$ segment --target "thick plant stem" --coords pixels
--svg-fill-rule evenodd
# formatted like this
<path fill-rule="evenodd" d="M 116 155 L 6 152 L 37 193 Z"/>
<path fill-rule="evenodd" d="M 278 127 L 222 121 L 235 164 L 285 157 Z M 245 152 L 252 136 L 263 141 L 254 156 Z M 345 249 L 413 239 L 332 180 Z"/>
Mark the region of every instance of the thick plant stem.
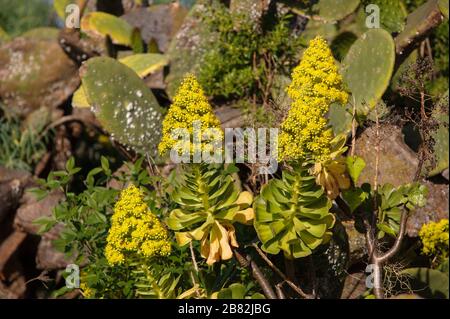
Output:
<path fill-rule="evenodd" d="M 286 299 L 286 295 L 285 297 L 283 290 L 282 289 L 283 282 L 279 283 L 275 286 L 275 287 L 278 299 Z"/>
<path fill-rule="evenodd" d="M 271 261 L 262 251 L 257 245 L 258 244 L 254 243 L 253 246 L 264 261 L 283 279 L 286 284 L 287 284 L 295 291 L 301 296 L 307 299 L 313 299 L 314 297 L 313 295 L 305 293 L 300 287 L 296 285 L 291 281 L 288 278 L 279 268 L 274 265 Z"/>
<path fill-rule="evenodd" d="M 373 258 L 372 263 L 374 267 L 373 270 L 374 286 L 373 291 L 376 298 L 377 299 L 384 299 L 384 293 L 382 275 L 382 264 L 375 259 L 377 258 Z"/>
<path fill-rule="evenodd" d="M 396 254 L 399 250 L 405 234 L 406 230 L 407 216 L 407 212 L 402 212 L 399 233 L 393 245 L 389 250 L 384 253 L 380 254 L 376 248 L 371 259 L 374 266 L 373 270 L 374 272 L 374 293 L 377 299 L 384 299 L 384 293 L 383 284 L 382 271 L 384 264 Z"/>
<path fill-rule="evenodd" d="M 371 253 L 371 262 L 373 266 L 374 289 L 374 293 L 377 299 L 384 299 L 384 295 L 382 273 L 382 266 L 377 259 L 378 249 L 377 245 L 376 232 L 376 225 L 378 217 L 378 176 L 380 148 L 379 125 L 379 121 L 377 107 L 375 107 L 376 125 L 375 157 L 375 169 L 373 185 L 374 197 L 374 204 L 373 208 L 372 219 L 370 222 L 370 232 L 368 237 L 367 237 L 370 242 L 369 244 L 368 242 L 369 250 Z"/>
<path fill-rule="evenodd" d="M 234 254 L 241 267 L 246 267 L 244 268 L 250 267 L 253 276 L 260 286 L 263 291 L 266 298 L 271 299 L 277 299 L 277 296 L 270 284 L 261 271 L 255 262 L 251 260 L 250 256 L 245 257 L 239 252 L 235 248 Z"/>
<path fill-rule="evenodd" d="M 385 263 L 397 253 L 401 245 L 405 233 L 407 218 L 407 213 L 402 211 L 399 233 L 392 247 L 384 253 L 381 253 L 377 244 L 376 233 L 376 225 L 378 217 L 378 182 L 379 160 L 380 147 L 379 126 L 379 121 L 377 109 L 375 107 L 376 125 L 376 135 L 375 148 L 376 152 L 375 157 L 375 173 L 373 185 L 374 195 L 374 205 L 372 219 L 370 222 L 366 235 L 367 244 L 371 263 L 373 266 L 373 270 L 374 286 L 373 291 L 377 299 L 384 299 L 383 278 L 383 267 Z"/>

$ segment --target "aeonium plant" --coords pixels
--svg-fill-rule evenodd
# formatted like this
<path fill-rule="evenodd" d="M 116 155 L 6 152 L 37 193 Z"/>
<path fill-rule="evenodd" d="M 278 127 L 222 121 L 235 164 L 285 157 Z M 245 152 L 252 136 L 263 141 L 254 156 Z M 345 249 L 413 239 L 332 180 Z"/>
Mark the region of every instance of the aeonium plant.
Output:
<path fill-rule="evenodd" d="M 224 164 L 193 163 L 180 165 L 181 182 L 175 185 L 170 195 L 171 199 L 178 207 L 170 212 L 167 222 L 169 228 L 176 231 L 175 235 L 179 245 L 184 246 L 193 240 L 200 241 L 200 248 L 201 256 L 206 259 L 207 264 L 211 265 L 218 261 L 230 259 L 233 255 L 232 248 L 239 246 L 236 237 L 233 223 L 251 224 L 254 214 L 251 205 L 253 201 L 253 195 L 246 191 L 241 192 L 236 185 L 230 169 L 225 168 Z M 162 155 L 173 149 L 175 145 L 172 132 L 178 129 L 186 129 L 189 133 L 189 141 L 195 138 L 192 123 L 196 121 L 200 122 L 203 130 L 212 128 L 218 131 L 218 135 L 211 138 L 221 142 L 223 138 L 223 132 L 220 127 L 220 122 L 216 117 L 199 84 L 194 76 L 188 74 L 182 83 L 166 116 L 163 123 L 163 137 L 158 149 Z M 193 155 L 197 147 L 200 152 L 211 151 L 210 144 L 202 143 L 196 144 L 189 142 L 185 145 L 189 156 Z M 203 135 L 200 129 L 199 134 Z"/>
<path fill-rule="evenodd" d="M 345 136 L 334 136 L 325 117 L 331 103 L 346 104 L 348 95 L 343 88 L 342 79 L 330 50 L 323 38 L 317 37 L 310 42 L 299 65 L 293 71 L 292 82 L 286 91 L 292 100 L 292 104 L 287 116 L 281 126 L 281 132 L 279 140 L 279 159 L 285 162 L 286 166 L 281 179 L 273 179 L 263 186 L 255 202 L 255 228 L 262 243 L 262 250 L 276 255 L 281 249 L 287 259 L 307 257 L 320 245 L 328 242 L 332 234 L 331 230 L 334 225 L 335 217 L 330 211 L 333 199 L 337 197 L 340 189 L 348 188 L 350 184 L 342 154 L 346 151 Z"/>

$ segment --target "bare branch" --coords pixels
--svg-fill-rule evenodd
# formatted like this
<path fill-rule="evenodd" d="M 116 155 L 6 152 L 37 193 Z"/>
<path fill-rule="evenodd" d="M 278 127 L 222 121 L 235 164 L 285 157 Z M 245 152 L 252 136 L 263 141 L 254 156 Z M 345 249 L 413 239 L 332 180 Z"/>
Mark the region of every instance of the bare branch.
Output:
<path fill-rule="evenodd" d="M 250 267 L 251 268 L 253 277 L 254 277 L 260 286 L 263 291 L 265 296 L 269 299 L 277 299 L 277 296 L 274 291 L 270 284 L 261 271 L 255 262 L 251 260 L 250 256 L 245 257 L 235 249 L 234 252 L 236 258 L 239 263 L 242 267 Z"/>
<path fill-rule="evenodd" d="M 286 282 L 289 286 L 301 296 L 307 299 L 313 299 L 314 297 L 313 295 L 305 293 L 302 289 L 289 280 L 285 274 L 277 267 L 271 262 L 271 261 L 257 245 L 256 243 L 252 243 L 253 246 L 261 257 L 269 266 L 271 268 Z"/>

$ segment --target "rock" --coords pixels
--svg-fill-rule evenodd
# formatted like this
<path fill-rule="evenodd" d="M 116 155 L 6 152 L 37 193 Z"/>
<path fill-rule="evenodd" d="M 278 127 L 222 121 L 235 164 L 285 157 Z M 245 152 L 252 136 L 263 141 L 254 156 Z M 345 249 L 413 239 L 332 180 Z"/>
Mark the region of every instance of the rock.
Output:
<path fill-rule="evenodd" d="M 27 235 L 25 232 L 17 231 L 15 231 L 11 234 L 1 243 L 0 248 L 0 275 L 3 271 L 5 266 L 16 251 L 25 239 Z"/>
<path fill-rule="evenodd" d="M 109 188 L 117 190 L 121 190 L 123 189 L 125 185 L 120 181 L 114 178 L 111 178 L 107 183 L 107 188 Z M 130 172 L 128 167 L 126 164 L 122 164 L 113 174 L 113 176 L 119 177 L 124 174 L 128 174 Z"/>
<path fill-rule="evenodd" d="M 23 192 L 23 189 L 26 187 L 30 180 L 31 174 L 25 171 L 14 170 L 5 168 L 0 166 L 0 222 L 10 213 L 15 209 L 18 204 Z"/>
<path fill-rule="evenodd" d="M 21 205 L 18 209 L 14 220 L 14 224 L 15 228 L 32 234 L 36 234 L 39 228 L 39 226 L 32 223 L 38 218 L 47 216 L 51 216 L 53 208 L 64 198 L 64 194 L 60 191 L 54 191 L 45 198 L 38 202 L 33 193 L 26 193 L 21 200 Z"/>
<path fill-rule="evenodd" d="M 22 131 L 29 129 L 36 135 L 40 134 L 47 125 L 63 116 L 62 110 L 57 110 L 53 111 L 48 108 L 44 107 L 40 107 L 32 112 L 26 116 L 26 118 L 22 121 L 21 126 Z"/>
<path fill-rule="evenodd" d="M 367 253 L 367 249 L 366 244 L 365 235 L 357 231 L 354 224 L 354 221 L 343 221 L 342 223 L 345 229 L 347 235 L 349 246 L 349 255 L 348 268 L 355 264 L 363 260 Z"/>
<path fill-rule="evenodd" d="M 393 296 L 387 299 L 423 299 L 423 298 L 416 294 L 411 293 L 411 294 L 404 293 L 402 294 L 398 294 L 400 295 Z"/>
<path fill-rule="evenodd" d="M 78 86 L 80 82 L 77 72 L 77 67 L 73 61 L 68 58 L 58 44 L 57 40 L 45 40 L 21 38 L 17 38 L 12 41 L 5 44 L 0 47 L 0 77 L 2 80 L 0 83 L 0 97 L 6 106 L 5 111 L 9 114 L 16 114 L 23 117 L 39 107 L 44 106 L 54 109 L 68 99 Z"/>
<path fill-rule="evenodd" d="M 78 65 L 81 65 L 83 61 L 95 56 L 104 55 L 107 53 L 107 49 L 105 41 L 103 39 L 88 37 L 82 37 L 80 31 L 77 29 L 73 29 L 65 28 L 60 31 L 58 38 L 58 42 L 61 47 L 64 51 L 66 55 Z"/>
<path fill-rule="evenodd" d="M 64 253 L 57 251 L 53 245 L 53 241 L 55 238 L 45 235 L 44 235 L 41 240 L 38 246 L 36 257 L 36 265 L 37 269 L 53 270 L 65 268 L 67 265 L 73 263 L 74 259 L 75 258 L 67 259 Z"/>
<path fill-rule="evenodd" d="M 365 284 L 366 277 L 365 273 L 359 272 L 361 273 L 354 273 L 348 274 L 345 280 L 342 292 L 340 299 L 356 299 L 360 297 L 368 288 L 366 286 L 366 282 Z"/>
<path fill-rule="evenodd" d="M 331 299 L 338 298 L 341 292 L 347 272 L 347 267 L 349 256 L 349 248 L 347 236 L 343 225 L 337 221 L 334 227 L 333 236 L 328 245 L 319 246 L 316 252 L 314 252 L 313 257 L 314 268 L 316 275 L 316 279 L 318 294 L 321 299 Z"/>
<path fill-rule="evenodd" d="M 197 75 L 200 69 L 203 58 L 208 51 L 208 47 L 215 41 L 216 35 L 210 31 L 205 21 L 207 17 L 211 18 L 212 13 L 207 0 L 199 0 L 193 7 L 185 19 L 177 34 L 171 42 L 167 52 L 170 62 L 170 72 L 166 78 L 167 88 L 167 92 L 171 98 L 174 96 L 180 84 L 186 73 L 190 73 Z"/>
<path fill-rule="evenodd" d="M 444 178 L 448 181 L 449 179 L 449 170 L 448 168 L 446 169 L 441 173 Z"/>
<path fill-rule="evenodd" d="M 406 233 L 411 237 L 417 237 L 422 225 L 432 221 L 436 222 L 444 218 L 449 219 L 449 209 L 448 205 L 449 199 L 449 186 L 445 184 L 434 184 L 427 181 L 422 183 L 426 185 L 428 189 L 428 193 L 427 204 L 423 207 L 410 212 L 408 219 Z"/>
<path fill-rule="evenodd" d="M 218 108 L 214 109 L 214 112 L 221 122 L 221 125 L 223 129 L 228 128 L 238 128 L 243 126 L 243 118 L 242 113 L 239 109 L 228 106 L 223 106 Z"/>
<path fill-rule="evenodd" d="M 170 42 L 181 26 L 188 12 L 186 8 L 177 3 L 168 4 L 154 5 L 146 8 L 136 8 L 130 11 L 126 14 L 122 16 L 130 25 L 139 29 L 144 42 L 148 44 L 152 41 L 156 41 L 158 48 L 161 52 L 165 52 L 168 50 Z"/>
<path fill-rule="evenodd" d="M 389 183 L 395 186 L 399 186 L 403 184 L 412 182 L 414 178 L 418 164 L 417 156 L 404 142 L 401 130 L 398 126 L 390 125 L 382 125 L 380 128 L 380 147 L 379 158 L 378 181 L 379 185 Z M 374 179 L 375 169 L 375 161 L 376 155 L 375 147 L 376 135 L 375 126 L 371 126 L 364 131 L 356 141 L 355 154 L 363 158 L 367 165 L 360 175 L 358 183 L 361 184 L 366 182 L 372 184 Z"/>
<path fill-rule="evenodd" d="M 24 298 L 27 290 L 26 279 L 24 275 L 24 268 L 19 260 L 18 256 L 14 255 L 11 259 L 8 264 L 8 268 L 4 273 L 0 273 L 0 299 L 15 299 Z"/>

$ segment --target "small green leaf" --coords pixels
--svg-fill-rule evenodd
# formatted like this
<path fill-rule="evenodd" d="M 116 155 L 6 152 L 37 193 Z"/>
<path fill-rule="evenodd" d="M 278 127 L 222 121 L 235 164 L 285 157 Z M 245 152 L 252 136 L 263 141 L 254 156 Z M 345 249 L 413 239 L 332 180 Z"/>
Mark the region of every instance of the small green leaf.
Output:
<path fill-rule="evenodd" d="M 369 198 L 369 194 L 362 189 L 360 188 L 356 188 L 354 189 L 344 190 L 342 193 L 343 198 L 348 205 L 349 205 L 351 213 L 353 213 L 365 200 Z"/>
<path fill-rule="evenodd" d="M 31 188 L 27 190 L 28 192 L 33 194 L 36 198 L 39 202 L 40 201 L 46 197 L 47 197 L 49 193 L 45 190 L 40 188 Z"/>
<path fill-rule="evenodd" d="M 106 172 L 110 170 L 109 167 L 109 162 L 107 158 L 103 156 L 101 156 L 101 166 L 103 170 L 104 171 Z"/>
<path fill-rule="evenodd" d="M 39 231 L 38 229 L 38 234 L 42 234 L 48 232 L 56 223 L 56 221 L 50 217 L 40 217 L 33 221 L 33 224 L 40 226 Z"/>
<path fill-rule="evenodd" d="M 365 161 L 360 157 L 356 156 L 348 156 L 346 159 L 347 168 L 350 176 L 351 177 L 354 184 L 356 185 L 359 176 L 366 165 Z"/>
<path fill-rule="evenodd" d="M 396 236 L 396 233 L 394 229 L 393 229 L 388 225 L 384 223 L 378 223 L 377 225 L 378 229 L 385 233 L 389 234 L 393 236 Z"/>
<path fill-rule="evenodd" d="M 75 160 L 73 156 L 71 156 L 66 163 L 65 167 L 67 172 L 69 172 L 74 169 L 75 164 Z"/>

